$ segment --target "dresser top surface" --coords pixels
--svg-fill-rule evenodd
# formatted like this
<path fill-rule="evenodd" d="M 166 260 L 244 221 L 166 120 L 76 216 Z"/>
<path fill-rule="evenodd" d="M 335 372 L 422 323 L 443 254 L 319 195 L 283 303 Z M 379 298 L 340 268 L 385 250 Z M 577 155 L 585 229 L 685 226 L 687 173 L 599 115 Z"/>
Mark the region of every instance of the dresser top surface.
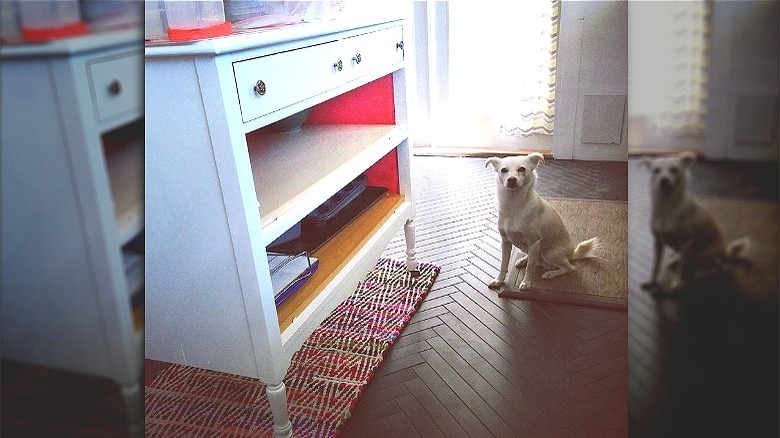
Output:
<path fill-rule="evenodd" d="M 91 33 L 86 35 L 55 40 L 38 43 L 25 43 L 11 44 L 5 43 L 0 46 L 0 55 L 4 58 L 58 56 L 67 56 L 96 51 L 123 46 L 137 46 L 139 50 L 142 46 L 143 28 L 134 28 Z"/>
<path fill-rule="evenodd" d="M 399 21 L 404 18 L 400 16 L 385 16 L 379 17 L 352 17 L 320 22 L 304 22 L 297 24 L 268 28 L 261 28 L 236 32 L 230 35 L 188 42 L 172 42 L 166 41 L 146 42 L 145 53 L 146 57 L 199 56 L 213 56 L 266 46 L 324 36 Z"/>

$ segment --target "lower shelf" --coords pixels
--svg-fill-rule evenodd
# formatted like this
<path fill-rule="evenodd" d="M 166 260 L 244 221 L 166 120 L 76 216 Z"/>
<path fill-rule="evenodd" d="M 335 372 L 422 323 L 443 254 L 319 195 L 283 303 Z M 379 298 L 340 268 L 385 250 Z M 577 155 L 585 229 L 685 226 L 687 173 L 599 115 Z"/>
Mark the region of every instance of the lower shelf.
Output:
<path fill-rule="evenodd" d="M 320 293 L 350 261 L 354 258 L 357 253 L 388 220 L 404 202 L 404 197 L 400 195 L 388 195 L 374 204 L 315 252 L 311 255 L 319 259 L 320 263 L 317 271 L 305 285 L 277 308 L 277 314 L 281 331 L 285 331 L 293 322 L 317 297 Z"/>

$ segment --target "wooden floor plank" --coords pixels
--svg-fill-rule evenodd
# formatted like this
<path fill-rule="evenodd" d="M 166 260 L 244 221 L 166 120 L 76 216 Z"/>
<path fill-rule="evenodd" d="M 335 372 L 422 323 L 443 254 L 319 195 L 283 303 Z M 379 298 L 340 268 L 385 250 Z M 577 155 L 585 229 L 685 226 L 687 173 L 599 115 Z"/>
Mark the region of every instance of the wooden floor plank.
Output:
<path fill-rule="evenodd" d="M 408 394 L 398 399 L 397 403 L 407 418 L 409 418 L 412 425 L 419 435 L 426 438 L 431 437 L 446 437 L 439 429 L 436 424 L 426 413 L 422 405 L 419 404 L 412 394 Z"/>
<path fill-rule="evenodd" d="M 406 383 L 407 387 L 410 392 L 418 403 L 423 409 L 427 415 L 447 437 L 463 437 L 468 435 L 449 411 L 441 402 L 430 390 L 419 377 Z"/>
<path fill-rule="evenodd" d="M 469 407 L 445 382 L 432 367 L 428 362 L 414 366 L 414 368 L 421 380 L 425 385 L 436 397 L 469 436 L 475 437 L 486 436 L 491 436 L 490 432 Z"/>

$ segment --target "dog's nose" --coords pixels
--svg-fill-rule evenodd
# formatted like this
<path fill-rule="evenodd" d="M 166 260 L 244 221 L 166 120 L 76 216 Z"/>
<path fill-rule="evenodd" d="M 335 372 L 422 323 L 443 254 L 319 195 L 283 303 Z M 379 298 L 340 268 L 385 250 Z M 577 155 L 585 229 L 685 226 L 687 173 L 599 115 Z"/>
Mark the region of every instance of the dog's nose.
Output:
<path fill-rule="evenodd" d="M 668 189 L 671 188 L 672 184 L 672 182 L 669 178 L 665 177 L 664 177 L 660 179 L 659 183 L 660 187 L 664 189 Z"/>
<path fill-rule="evenodd" d="M 511 188 L 517 187 L 517 178 L 515 177 L 509 177 L 507 180 L 507 186 Z"/>

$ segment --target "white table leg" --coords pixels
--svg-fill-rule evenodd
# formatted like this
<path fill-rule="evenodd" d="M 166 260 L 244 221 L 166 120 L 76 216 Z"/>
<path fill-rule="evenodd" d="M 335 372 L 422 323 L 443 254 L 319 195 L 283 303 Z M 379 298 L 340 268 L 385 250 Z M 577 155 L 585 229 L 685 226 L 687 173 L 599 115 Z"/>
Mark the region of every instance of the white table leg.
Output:
<path fill-rule="evenodd" d="M 268 398 L 273 420 L 274 437 L 283 438 L 288 438 L 292 437 L 292 425 L 289 419 L 289 414 L 287 405 L 286 390 L 285 386 L 283 382 L 278 382 L 280 383 L 267 385 L 266 393 Z"/>
<path fill-rule="evenodd" d="M 404 226 L 406 249 L 406 254 L 407 258 L 406 263 L 407 270 L 411 272 L 413 276 L 419 276 L 418 264 L 415 255 L 416 255 L 415 246 L 415 227 L 412 219 L 408 219 Z"/>
<path fill-rule="evenodd" d="M 144 405 L 143 396 L 141 390 L 141 386 L 137 381 L 129 384 L 123 384 L 121 387 L 121 394 L 124 401 L 127 413 L 128 425 L 130 436 L 134 438 L 144 436 Z"/>

